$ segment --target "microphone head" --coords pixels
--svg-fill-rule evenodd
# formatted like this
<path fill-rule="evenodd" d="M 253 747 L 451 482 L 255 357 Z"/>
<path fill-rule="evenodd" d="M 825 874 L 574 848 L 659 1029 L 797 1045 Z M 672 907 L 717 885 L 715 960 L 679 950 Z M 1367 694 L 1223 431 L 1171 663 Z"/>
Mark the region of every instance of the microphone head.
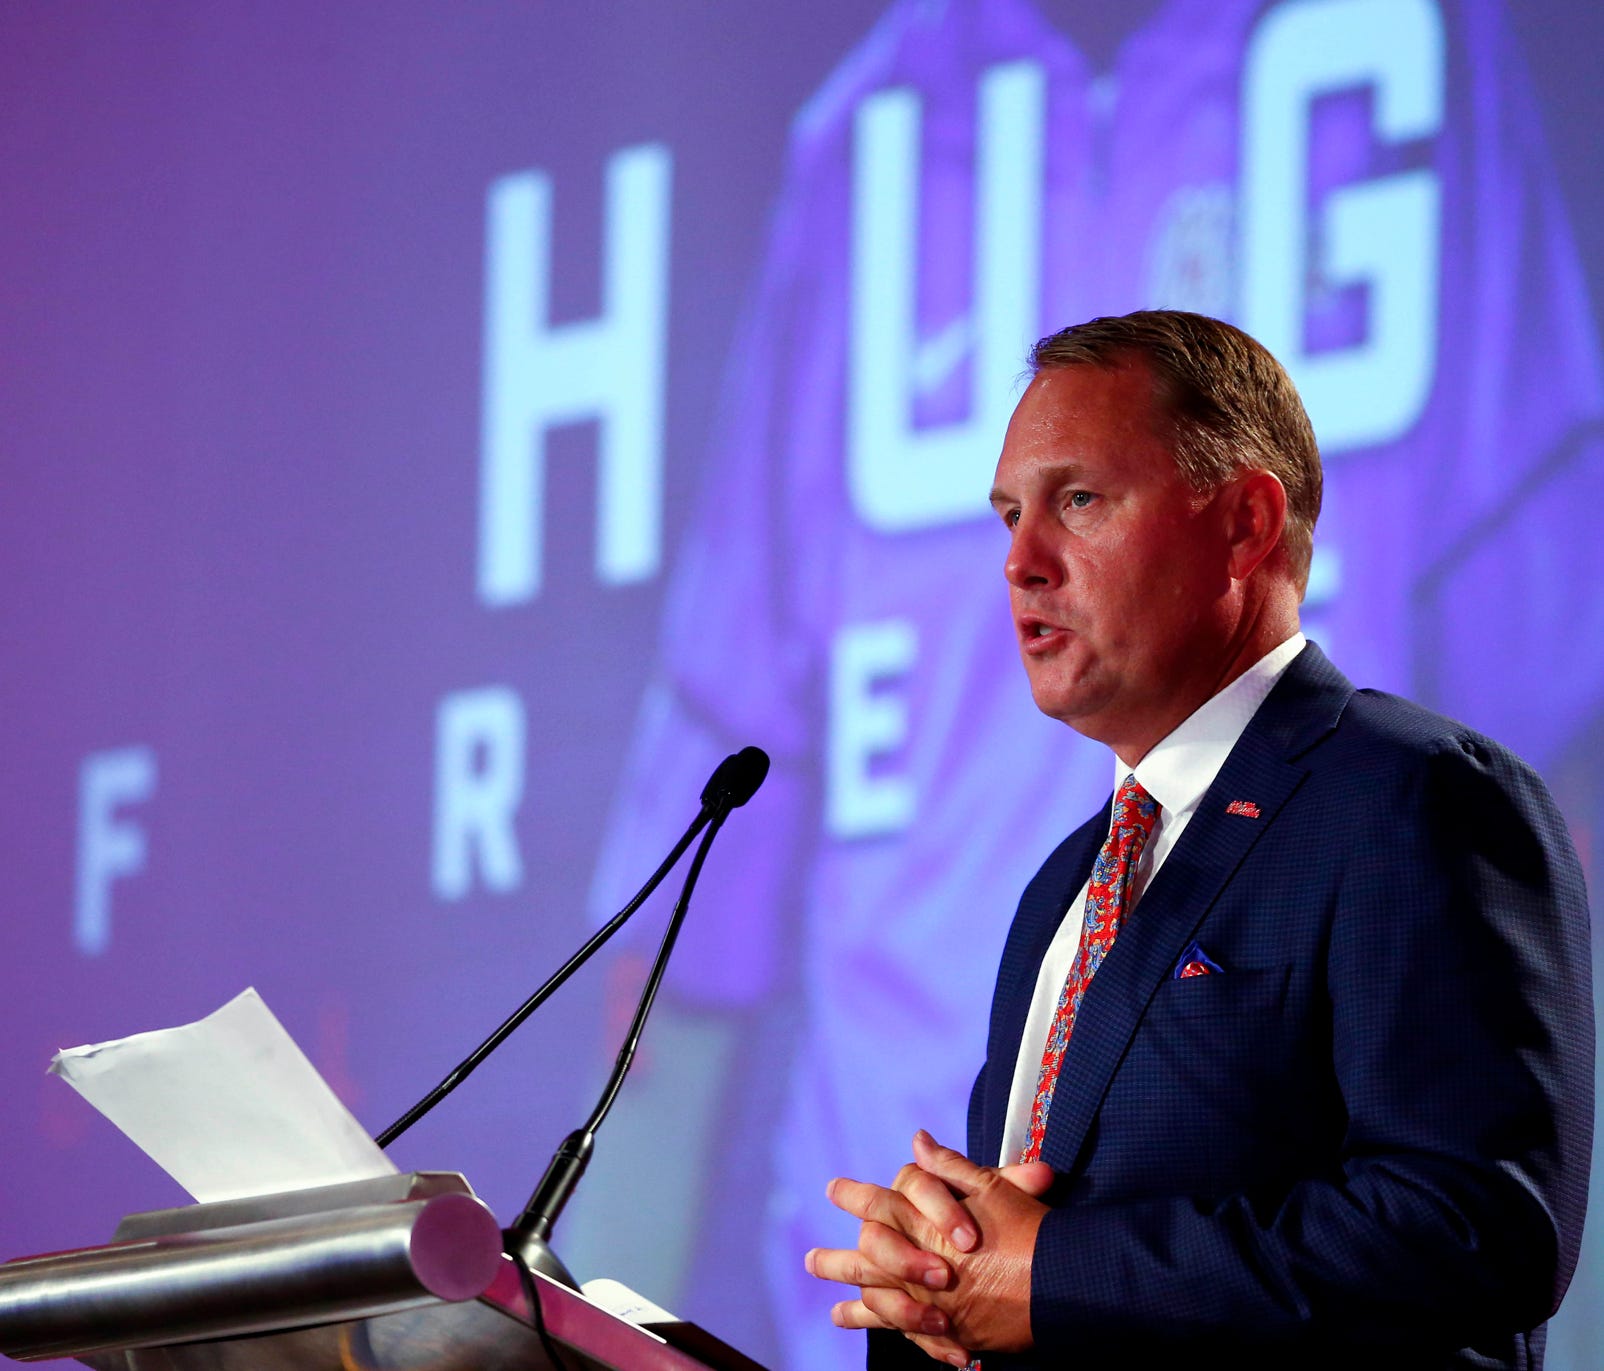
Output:
<path fill-rule="evenodd" d="M 700 798 L 703 808 L 723 808 L 727 810 L 744 805 L 762 784 L 770 767 L 770 759 L 763 750 L 754 746 L 747 746 L 740 751 L 727 757 L 717 767 L 704 788 Z"/>

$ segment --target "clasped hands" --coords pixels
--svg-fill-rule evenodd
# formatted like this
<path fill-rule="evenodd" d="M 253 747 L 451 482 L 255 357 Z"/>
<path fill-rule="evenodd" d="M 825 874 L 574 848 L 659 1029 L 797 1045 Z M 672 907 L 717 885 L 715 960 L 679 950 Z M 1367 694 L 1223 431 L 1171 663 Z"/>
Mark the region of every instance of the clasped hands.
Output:
<path fill-rule="evenodd" d="M 834 1305 L 831 1320 L 842 1328 L 886 1328 L 901 1331 L 930 1356 L 960 1367 L 981 1351 L 1023 1351 L 1032 1346 L 1030 1323 L 1031 1264 L 1037 1230 L 1048 1209 L 1039 1199 L 1052 1183 L 1053 1171 L 1041 1161 L 1004 1167 L 980 1167 L 921 1131 L 914 1136 L 914 1161 L 900 1169 L 890 1189 L 840 1177 L 830 1182 L 827 1193 L 833 1204 L 863 1221 L 856 1249 L 812 1249 L 805 1256 L 806 1269 L 816 1277 L 859 1287 L 858 1296 Z"/>

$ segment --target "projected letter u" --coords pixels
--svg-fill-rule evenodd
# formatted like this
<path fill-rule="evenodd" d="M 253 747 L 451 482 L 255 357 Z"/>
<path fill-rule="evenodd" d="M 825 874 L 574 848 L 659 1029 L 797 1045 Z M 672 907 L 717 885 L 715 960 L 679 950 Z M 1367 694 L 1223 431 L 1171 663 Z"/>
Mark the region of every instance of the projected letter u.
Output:
<path fill-rule="evenodd" d="M 855 120 L 852 186 L 847 478 L 855 511 L 868 526 L 889 534 L 988 516 L 984 493 L 992 459 L 1012 409 L 1014 386 L 1036 332 L 1039 298 L 1045 80 L 1038 63 L 1023 61 L 994 66 L 979 81 L 974 184 L 974 262 L 969 413 L 966 421 L 916 429 L 913 406 L 918 337 L 916 320 L 921 110 L 919 95 L 904 88 L 880 92 L 862 102 Z"/>

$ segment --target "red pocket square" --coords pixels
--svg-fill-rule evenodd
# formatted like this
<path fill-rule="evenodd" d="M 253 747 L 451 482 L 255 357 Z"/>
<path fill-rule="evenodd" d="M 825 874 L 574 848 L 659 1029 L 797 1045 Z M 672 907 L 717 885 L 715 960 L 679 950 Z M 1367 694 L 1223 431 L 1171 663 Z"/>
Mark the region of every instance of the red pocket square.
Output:
<path fill-rule="evenodd" d="M 1224 969 L 1204 951 L 1199 942 L 1194 940 L 1181 955 L 1171 973 L 1171 979 L 1180 979 L 1222 973 Z"/>

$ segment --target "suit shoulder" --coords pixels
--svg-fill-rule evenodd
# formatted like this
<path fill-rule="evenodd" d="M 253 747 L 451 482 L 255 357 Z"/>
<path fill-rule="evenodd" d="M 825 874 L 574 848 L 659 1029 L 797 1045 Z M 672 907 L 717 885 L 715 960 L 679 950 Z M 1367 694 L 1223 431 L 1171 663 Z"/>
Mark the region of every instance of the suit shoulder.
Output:
<path fill-rule="evenodd" d="M 1523 815 L 1522 823 L 1555 833 L 1565 827 L 1551 792 L 1537 771 L 1508 748 L 1470 726 L 1400 696 L 1377 690 L 1355 690 L 1336 729 L 1305 758 L 1312 772 L 1323 776 L 1331 790 L 1349 798 L 1364 793 L 1371 813 L 1397 815 L 1421 808 L 1461 825 L 1477 814 Z"/>
<path fill-rule="evenodd" d="M 1355 690 L 1331 740 L 1340 753 L 1374 754 L 1379 762 L 1390 762 L 1406 770 L 1427 765 L 1436 757 L 1465 757 L 1476 763 L 1538 779 L 1534 770 L 1508 748 L 1470 726 L 1399 695 L 1366 688 Z"/>
<path fill-rule="evenodd" d="M 1359 688 L 1354 691 L 1341 722 L 1341 731 L 1405 750 L 1432 750 L 1443 743 L 1474 732 L 1462 723 L 1405 697 L 1372 688 Z"/>

